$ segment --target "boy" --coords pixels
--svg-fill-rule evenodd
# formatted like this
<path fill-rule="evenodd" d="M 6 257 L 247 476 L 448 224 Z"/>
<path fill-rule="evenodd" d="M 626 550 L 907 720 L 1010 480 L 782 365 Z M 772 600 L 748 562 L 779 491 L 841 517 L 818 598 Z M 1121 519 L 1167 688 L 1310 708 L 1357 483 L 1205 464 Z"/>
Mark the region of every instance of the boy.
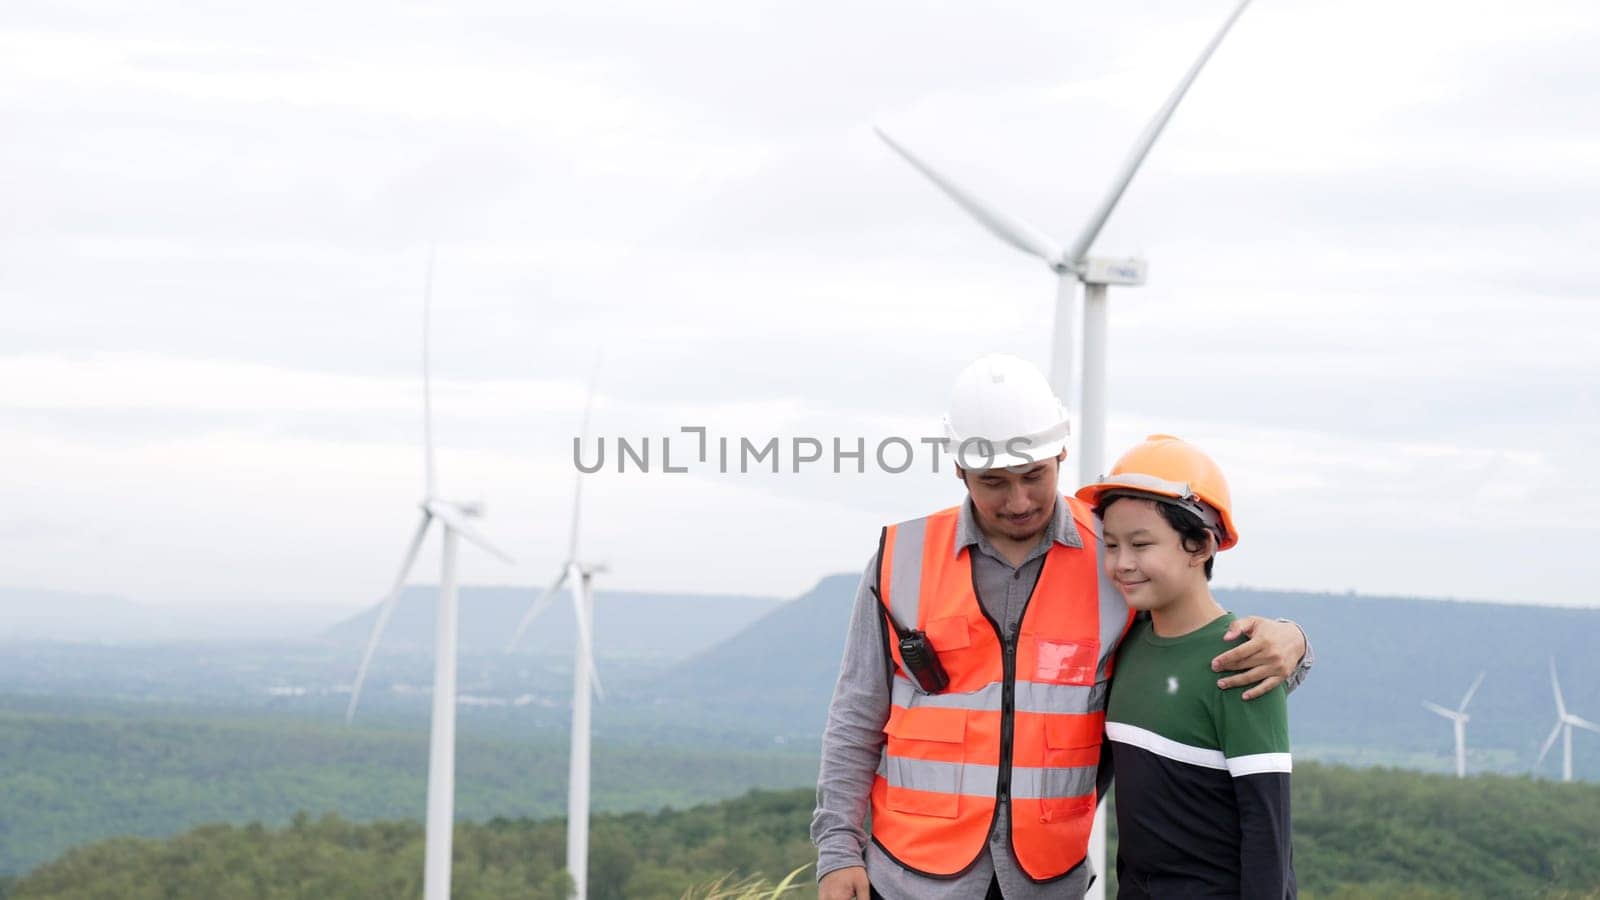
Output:
<path fill-rule="evenodd" d="M 1278 900 L 1296 897 L 1290 842 L 1290 758 L 1285 691 L 1281 686 L 1247 704 L 1237 690 L 1217 691 L 1210 665 L 1215 645 L 1234 618 L 1216 602 L 1209 588 L 1215 553 L 1237 543 L 1227 484 L 1216 464 L 1192 445 L 1171 436 L 1155 435 L 1126 453 L 1100 482 L 1083 487 L 1076 496 L 1094 507 L 1103 524 L 1105 573 L 1140 614 L 1121 644 L 1108 704 L 1106 728 L 1116 774 L 1119 847 L 1117 863 L 1119 898 L 1212 897 Z"/>

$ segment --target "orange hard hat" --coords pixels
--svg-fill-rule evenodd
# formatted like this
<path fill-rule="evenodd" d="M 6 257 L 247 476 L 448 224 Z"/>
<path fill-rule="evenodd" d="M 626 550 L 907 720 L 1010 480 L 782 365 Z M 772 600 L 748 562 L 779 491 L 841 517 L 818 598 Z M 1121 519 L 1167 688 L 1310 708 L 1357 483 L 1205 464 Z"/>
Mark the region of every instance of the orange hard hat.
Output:
<path fill-rule="evenodd" d="M 1143 496 L 1187 509 L 1218 533 L 1218 550 L 1228 549 L 1237 543 L 1238 535 L 1232 520 L 1231 493 L 1222 471 L 1212 459 L 1191 444 L 1173 436 L 1158 434 L 1149 437 L 1123 454 L 1113 466 L 1111 472 L 1076 492 L 1077 498 L 1097 508 L 1108 494 Z"/>

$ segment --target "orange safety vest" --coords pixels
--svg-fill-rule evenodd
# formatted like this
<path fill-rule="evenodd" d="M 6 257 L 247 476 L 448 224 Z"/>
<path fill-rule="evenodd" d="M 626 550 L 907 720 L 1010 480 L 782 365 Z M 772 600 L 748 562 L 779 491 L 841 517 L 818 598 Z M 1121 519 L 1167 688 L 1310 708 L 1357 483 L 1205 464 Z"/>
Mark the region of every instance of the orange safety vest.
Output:
<path fill-rule="evenodd" d="M 1040 882 L 1063 876 L 1085 859 L 1096 802 L 1096 780 L 1113 643 L 1101 647 L 1097 529 L 1089 508 L 1068 495 L 1067 502 L 1084 547 L 1077 549 L 1054 543 L 1046 555 L 1014 642 L 1002 642 L 999 625 L 984 612 L 975 592 L 969 548 L 954 548 L 960 506 L 883 529 L 878 576 L 880 601 L 902 628 L 925 631 L 950 681 L 940 694 L 925 694 L 908 674 L 890 627 L 889 647 L 894 665 L 885 747 L 871 793 L 872 839 L 898 864 L 931 877 L 951 876 L 964 872 L 982 853 L 994 825 L 998 803 L 1010 799 L 1012 850 L 1028 877 Z"/>

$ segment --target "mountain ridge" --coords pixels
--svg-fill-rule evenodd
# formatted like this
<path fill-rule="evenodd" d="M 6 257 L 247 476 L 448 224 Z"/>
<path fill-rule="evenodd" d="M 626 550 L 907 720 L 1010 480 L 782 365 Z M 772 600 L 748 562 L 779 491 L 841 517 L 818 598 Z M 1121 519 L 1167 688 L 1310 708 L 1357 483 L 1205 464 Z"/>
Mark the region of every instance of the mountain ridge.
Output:
<path fill-rule="evenodd" d="M 1309 634 L 1316 662 L 1310 676 L 1290 700 L 1291 726 L 1296 746 L 1321 758 L 1360 763 L 1360 747 L 1385 748 L 1386 758 L 1411 753 L 1422 768 L 1445 764 L 1454 750 L 1449 724 L 1421 708 L 1425 700 L 1454 707 L 1479 671 L 1490 672 L 1469 711 L 1474 715 L 1468 730 L 1469 768 L 1526 772 L 1556 717 L 1547 660 L 1555 658 L 1568 707 L 1581 716 L 1600 717 L 1600 609 L 1323 592 L 1217 588 L 1217 600 L 1234 613 L 1293 619 Z M 719 708 L 749 724 L 762 723 L 786 740 L 818 740 L 826 717 L 859 574 L 824 577 L 809 593 L 773 611 L 730 639 L 676 665 L 657 685 L 659 704 L 688 706 L 715 690 Z M 1574 764 L 1590 777 L 1600 777 L 1600 741 L 1574 739 Z M 1556 769 L 1547 757 L 1541 772 L 1548 775 Z"/>

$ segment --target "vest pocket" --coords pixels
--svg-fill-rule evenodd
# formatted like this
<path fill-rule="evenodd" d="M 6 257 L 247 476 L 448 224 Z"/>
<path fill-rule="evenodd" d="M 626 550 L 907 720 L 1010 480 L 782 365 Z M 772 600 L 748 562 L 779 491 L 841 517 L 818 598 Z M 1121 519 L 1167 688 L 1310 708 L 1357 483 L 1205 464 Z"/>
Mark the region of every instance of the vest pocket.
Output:
<path fill-rule="evenodd" d="M 1099 716 L 1073 716 L 1050 716 L 1044 721 L 1045 765 L 1046 777 L 1040 793 L 1040 819 L 1044 822 L 1071 821 L 1093 812 L 1095 804 L 1096 778 L 1100 757 L 1103 722 Z"/>
<path fill-rule="evenodd" d="M 955 818 L 959 812 L 966 734 L 966 710 L 933 707 L 913 708 L 895 707 L 885 725 L 886 740 L 884 770 L 887 787 L 885 801 L 888 808 L 898 812 L 944 818 Z"/>
<path fill-rule="evenodd" d="M 1041 821 L 1046 823 L 1057 822 L 1076 822 L 1092 817 L 1097 799 L 1091 794 L 1087 796 L 1072 798 L 1047 798 L 1041 801 Z"/>
<path fill-rule="evenodd" d="M 931 620 L 926 624 L 925 633 L 936 651 L 944 652 L 971 647 L 970 629 L 968 619 L 962 615 Z"/>
<path fill-rule="evenodd" d="M 1035 636 L 1035 669 L 1032 680 L 1044 683 L 1080 685 L 1091 685 L 1095 684 L 1100 645 L 1098 640 L 1074 641 L 1049 639 Z"/>

